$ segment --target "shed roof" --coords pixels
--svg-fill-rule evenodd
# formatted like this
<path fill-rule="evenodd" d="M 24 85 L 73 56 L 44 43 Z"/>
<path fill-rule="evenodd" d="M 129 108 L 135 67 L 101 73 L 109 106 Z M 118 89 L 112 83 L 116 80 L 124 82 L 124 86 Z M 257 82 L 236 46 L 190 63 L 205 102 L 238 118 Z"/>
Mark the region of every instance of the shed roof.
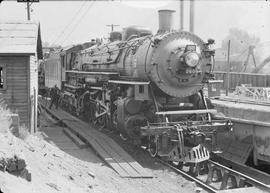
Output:
<path fill-rule="evenodd" d="M 0 21 L 0 53 L 1 55 L 6 54 L 21 54 L 30 55 L 38 53 L 37 54 L 38 58 L 42 60 L 42 47 L 40 31 L 40 27 L 39 23 L 33 22 L 34 21 L 6 22 Z"/>

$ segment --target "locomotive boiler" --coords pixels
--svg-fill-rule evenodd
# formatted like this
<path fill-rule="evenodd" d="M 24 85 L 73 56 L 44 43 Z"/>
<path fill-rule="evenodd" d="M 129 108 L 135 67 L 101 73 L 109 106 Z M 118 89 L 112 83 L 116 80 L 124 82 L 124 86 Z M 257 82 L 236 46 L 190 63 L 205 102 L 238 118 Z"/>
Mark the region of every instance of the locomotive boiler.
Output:
<path fill-rule="evenodd" d="M 171 161 L 196 163 L 209 159 L 209 150 L 215 150 L 215 138 L 216 132 L 227 130 L 230 126 L 226 120 L 215 120 L 213 115 L 216 111 L 205 97 L 203 93 L 203 86 L 212 78 L 211 74 L 214 51 L 210 48 L 214 41 L 210 39 L 206 42 L 196 35 L 185 31 L 177 31 L 172 29 L 172 19 L 174 11 L 170 10 L 159 10 L 159 31 L 154 35 L 146 28 L 132 26 L 124 29 L 123 33 L 113 32 L 108 43 L 97 42 L 94 46 L 80 51 L 73 55 L 72 63 L 66 65 L 66 78 L 61 102 L 63 106 L 73 105 L 71 109 L 78 115 L 90 120 L 97 125 L 110 127 L 116 129 L 120 132 L 123 139 L 129 140 L 139 146 L 145 146 L 152 156 L 160 155 Z M 66 96 L 72 96 L 74 100 L 70 105 Z"/>

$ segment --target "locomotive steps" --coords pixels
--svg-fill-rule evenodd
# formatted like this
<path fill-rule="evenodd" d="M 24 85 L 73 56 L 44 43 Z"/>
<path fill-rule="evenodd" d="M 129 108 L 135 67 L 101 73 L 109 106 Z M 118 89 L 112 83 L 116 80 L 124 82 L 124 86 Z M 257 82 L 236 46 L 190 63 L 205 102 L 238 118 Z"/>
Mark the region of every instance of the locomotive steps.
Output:
<path fill-rule="evenodd" d="M 149 173 L 137 162 L 128 154 L 115 142 L 110 138 L 91 127 L 86 123 L 73 116 L 66 112 L 60 109 L 48 109 L 46 101 L 40 98 L 39 102 L 44 109 L 50 114 L 57 119 L 70 130 L 65 131 L 68 135 L 72 136 L 73 140 L 74 140 L 80 143 L 79 146 L 84 146 L 75 136 L 79 137 L 84 143 L 92 147 L 101 158 L 118 173 L 121 177 L 126 178 L 152 178 L 153 176 Z"/>

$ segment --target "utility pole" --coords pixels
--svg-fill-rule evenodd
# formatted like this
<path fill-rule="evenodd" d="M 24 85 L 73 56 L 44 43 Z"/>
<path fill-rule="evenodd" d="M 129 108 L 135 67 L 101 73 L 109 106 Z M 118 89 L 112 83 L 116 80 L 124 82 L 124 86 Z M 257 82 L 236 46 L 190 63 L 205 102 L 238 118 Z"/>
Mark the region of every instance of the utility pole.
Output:
<path fill-rule="evenodd" d="M 30 5 L 31 7 L 30 2 L 27 1 L 27 20 L 31 20 L 30 13 Z"/>
<path fill-rule="evenodd" d="M 183 31 L 184 29 L 184 0 L 180 0 L 180 30 Z"/>
<path fill-rule="evenodd" d="M 227 82 L 226 91 L 226 95 L 227 97 L 229 93 L 230 83 L 230 73 L 231 69 L 230 60 L 230 39 L 228 42 L 228 46 L 227 61 Z"/>
<path fill-rule="evenodd" d="M 111 32 L 115 31 L 114 30 L 114 27 L 121 26 L 119 25 L 112 24 L 110 25 L 106 25 L 107 27 L 111 27 Z"/>
<path fill-rule="evenodd" d="M 27 8 L 26 6 L 27 12 L 27 20 L 30 21 L 31 19 L 31 14 L 30 16 L 31 8 L 32 3 L 36 3 L 40 1 L 38 0 L 17 0 L 18 3 L 27 3 Z"/>
<path fill-rule="evenodd" d="M 189 25 L 190 29 L 189 31 L 193 33 L 194 31 L 194 0 L 190 0 L 190 27 Z"/>

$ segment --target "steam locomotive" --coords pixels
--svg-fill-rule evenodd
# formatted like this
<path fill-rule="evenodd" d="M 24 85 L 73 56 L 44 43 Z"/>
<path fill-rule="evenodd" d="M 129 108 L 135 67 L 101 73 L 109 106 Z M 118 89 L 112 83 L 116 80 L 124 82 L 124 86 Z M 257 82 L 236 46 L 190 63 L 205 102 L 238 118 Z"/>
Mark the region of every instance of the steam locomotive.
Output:
<path fill-rule="evenodd" d="M 216 111 L 203 93 L 203 86 L 212 78 L 211 71 L 214 52 L 211 48 L 214 41 L 203 42 L 197 35 L 184 31 L 176 31 L 172 29 L 173 10 L 159 10 L 159 29 L 156 35 L 152 35 L 151 31 L 145 28 L 134 26 L 124 29 L 123 33 L 115 32 L 111 33 L 109 43 L 97 42 L 93 45 L 85 49 L 73 48 L 58 53 L 60 76 L 57 76 L 62 88 L 61 101 L 61 107 L 88 120 L 97 125 L 110 127 L 119 131 L 123 139 L 129 140 L 136 145 L 146 147 L 152 156 L 162 156 L 171 161 L 182 163 L 198 163 L 209 159 L 209 152 L 216 150 L 216 132 L 227 131 L 230 126 L 226 120 L 215 119 L 213 115 Z M 50 75 L 53 70 L 45 70 L 45 77 Z"/>

